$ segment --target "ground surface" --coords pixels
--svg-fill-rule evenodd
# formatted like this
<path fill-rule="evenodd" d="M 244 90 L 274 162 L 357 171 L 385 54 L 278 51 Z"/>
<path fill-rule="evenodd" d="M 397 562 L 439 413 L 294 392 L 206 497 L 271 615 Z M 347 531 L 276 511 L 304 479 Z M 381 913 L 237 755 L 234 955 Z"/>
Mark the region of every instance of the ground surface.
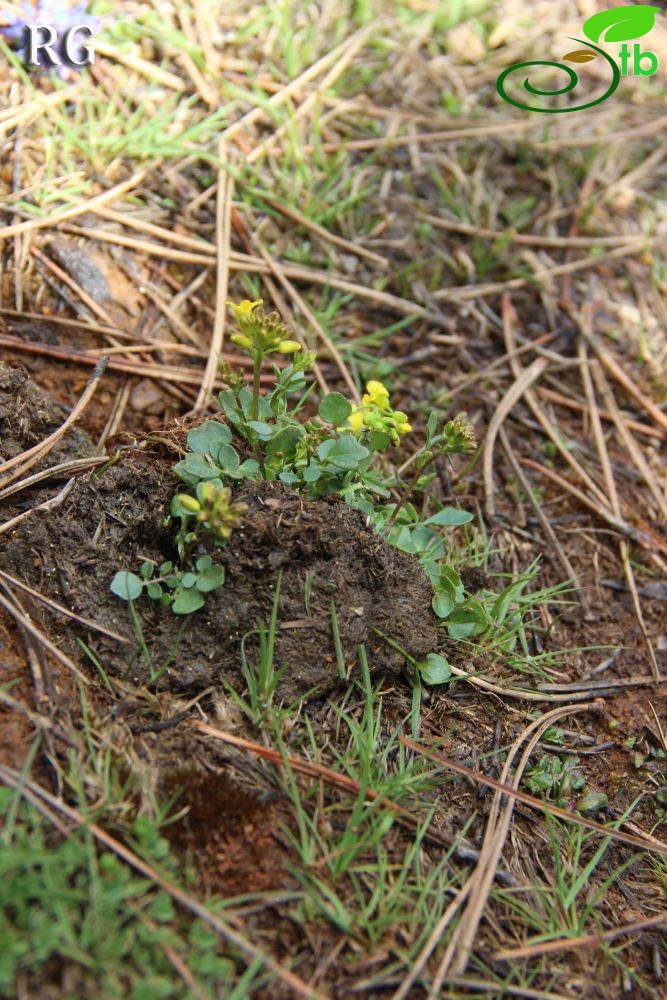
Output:
<path fill-rule="evenodd" d="M 223 7 L 123 5 L 132 18 L 122 29 L 107 21 L 109 52 L 42 111 L 29 103 L 55 86 L 2 65 L 5 145 L 1 294 L 0 449 L 5 461 L 46 440 L 76 406 L 101 352 L 111 361 L 84 413 L 24 478 L 59 464 L 66 467 L 1 498 L 6 527 L 1 542 L 2 643 L 0 777 L 10 788 L 25 767 L 28 801 L 2 799 L 7 867 L 2 909 L 9 958 L 0 967 L 0 994 L 10 996 L 295 996 L 303 986 L 327 996 L 662 997 L 666 967 L 667 857 L 636 837 L 666 838 L 667 589 L 664 78 L 625 79 L 612 99 L 587 114 L 539 115 L 512 109 L 494 90 L 499 70 L 527 58 L 560 58 L 596 4 L 557 3 L 534 9 L 508 2 L 489 6 L 397 5 Z M 476 460 L 440 464 L 429 497 L 474 512 L 474 527 L 446 532 L 449 556 L 472 596 L 498 592 L 538 560 L 515 644 L 492 632 L 476 643 L 455 642 L 436 624 L 427 581 L 412 558 L 392 550 L 341 502 L 295 496 L 271 486 L 236 491 L 251 507 L 247 528 L 222 552 L 228 581 L 177 640 L 175 617 L 139 606 L 144 637 L 156 665 L 177 654 L 154 684 L 126 609 L 107 589 L 115 571 L 172 554 L 163 521 L 186 428 L 216 411 L 209 402 L 225 299 L 263 297 L 318 354 L 320 387 L 349 393 L 369 378 L 383 378 L 422 439 L 428 414 L 466 411 L 484 448 Z M 503 820 L 507 801 L 478 777 L 494 778 L 539 720 L 538 744 L 504 779 L 571 812 L 583 794 L 599 797 L 585 816 L 626 840 L 551 818 L 521 800 Z M 241 638 L 269 621 L 278 579 L 277 687 L 252 698 L 242 666 Z M 455 668 L 451 683 L 427 689 L 386 635 L 417 660 L 437 648 Z M 152 866 L 130 885 L 106 857 L 119 843 Z M 478 779 L 432 765 L 401 736 L 472 769 Z M 79 820 L 64 807 L 93 819 L 114 844 L 77 834 Z M 346 676 L 343 680 L 329 623 L 335 598 Z M 657 23 L 649 44 L 667 66 L 667 30 Z M 71 620 L 16 584 L 18 580 L 75 613 Z M 602 82 L 596 65 L 580 72 L 587 93 Z M 172 908 L 169 882 L 184 886 L 187 902 Z M 101 206 L 89 200 L 131 179 L 143 172 Z M 247 638 L 248 663 L 257 669 L 258 636 Z M 307 69 L 337 46 L 337 55 L 310 76 Z M 70 491 L 49 509 L 33 510 L 57 496 L 72 476 Z M 46 915 L 41 933 L 27 933 L 39 912 Z M 70 892 L 72 918 L 58 903 Z M 576 786 L 565 776 L 575 756 Z"/>

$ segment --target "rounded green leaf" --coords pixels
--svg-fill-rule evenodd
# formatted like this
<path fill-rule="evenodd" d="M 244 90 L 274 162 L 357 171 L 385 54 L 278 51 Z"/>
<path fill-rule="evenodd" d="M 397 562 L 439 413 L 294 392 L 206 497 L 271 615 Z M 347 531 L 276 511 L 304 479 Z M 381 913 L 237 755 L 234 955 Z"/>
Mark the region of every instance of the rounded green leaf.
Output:
<path fill-rule="evenodd" d="M 181 586 L 186 589 L 194 587 L 197 582 L 197 575 L 191 572 L 187 572 L 182 575 L 181 581 Z"/>
<path fill-rule="evenodd" d="M 450 615 L 454 608 L 454 601 L 449 593 L 441 592 L 435 595 L 432 600 L 432 606 L 433 610 L 437 616 L 444 619 Z"/>
<path fill-rule="evenodd" d="M 654 26 L 656 12 L 660 11 L 659 7 L 643 5 L 631 5 L 598 12 L 584 22 L 583 30 L 587 38 L 594 42 L 602 41 L 604 43 L 620 42 L 638 38 L 649 32 Z"/>
<path fill-rule="evenodd" d="M 193 588 L 186 590 L 179 590 L 177 591 L 172 604 L 172 611 L 176 614 L 184 615 L 192 613 L 201 608 L 204 604 L 204 598 L 198 590 Z"/>
<path fill-rule="evenodd" d="M 433 652 L 428 654 L 425 660 L 418 664 L 419 671 L 424 682 L 428 684 L 441 684 L 447 682 L 450 678 L 452 673 L 450 665 L 446 658 L 439 653 Z"/>
<path fill-rule="evenodd" d="M 199 577 L 196 584 L 197 590 L 201 592 L 209 592 L 221 586 L 224 582 L 224 567 L 217 565 L 212 565 L 203 573 Z"/>
<path fill-rule="evenodd" d="M 258 436 L 262 440 L 269 440 L 273 434 L 273 427 L 264 421 L 258 420 L 248 420 L 248 425 Z"/>
<path fill-rule="evenodd" d="M 148 597 L 153 600 L 160 600 L 163 594 L 162 589 L 159 583 L 153 582 L 148 585 L 147 590 Z"/>
<path fill-rule="evenodd" d="M 336 441 L 332 442 L 328 440 L 319 445 L 317 449 L 318 456 L 322 461 L 326 461 L 336 468 L 345 470 L 356 469 L 361 461 L 367 458 L 370 453 L 368 449 L 362 445 L 350 434 L 346 434 Z"/>
<path fill-rule="evenodd" d="M 140 568 L 140 574 L 141 578 L 145 580 L 149 579 L 152 575 L 153 571 L 153 563 L 149 560 L 143 562 Z"/>
<path fill-rule="evenodd" d="M 142 580 L 133 573 L 124 571 L 118 571 L 115 575 L 110 586 L 112 593 L 124 600 L 134 600 L 138 598 L 142 592 L 143 586 Z"/>
<path fill-rule="evenodd" d="M 215 466 L 204 454 L 194 453 L 189 453 L 183 461 L 183 464 L 185 472 L 200 479 L 212 479 L 218 477 L 220 473 L 220 469 Z"/>
<path fill-rule="evenodd" d="M 222 443 L 217 447 L 216 457 L 219 467 L 215 472 L 219 474 L 221 469 L 228 474 L 232 475 L 237 472 L 240 462 L 238 454 L 234 448 L 229 444 Z"/>
<path fill-rule="evenodd" d="M 343 395 L 337 392 L 332 392 L 322 398 L 318 410 L 319 415 L 325 422 L 337 425 L 341 425 L 345 422 L 352 411 L 352 405 Z"/>
<path fill-rule="evenodd" d="M 213 447 L 223 443 L 229 443 L 232 437 L 230 429 L 226 425 L 214 420 L 208 420 L 189 432 L 187 436 L 187 440 L 188 448 L 193 452 L 205 453 L 214 456 Z"/>
<path fill-rule="evenodd" d="M 209 555 L 203 555 L 196 560 L 196 568 L 199 572 L 203 572 L 210 568 L 212 564 L 212 557 Z"/>
<path fill-rule="evenodd" d="M 443 526 L 451 527 L 468 523 L 473 519 L 473 515 L 469 512 L 447 507 L 443 509 L 431 517 L 424 521 L 424 525 Z"/>
<path fill-rule="evenodd" d="M 321 469 L 318 463 L 311 461 L 309 465 L 303 470 L 302 475 L 304 482 L 308 483 L 317 481 L 321 475 Z"/>
<path fill-rule="evenodd" d="M 608 798 L 606 794 L 598 792 L 589 792 L 576 801 L 575 812 L 595 814 L 607 804 Z"/>

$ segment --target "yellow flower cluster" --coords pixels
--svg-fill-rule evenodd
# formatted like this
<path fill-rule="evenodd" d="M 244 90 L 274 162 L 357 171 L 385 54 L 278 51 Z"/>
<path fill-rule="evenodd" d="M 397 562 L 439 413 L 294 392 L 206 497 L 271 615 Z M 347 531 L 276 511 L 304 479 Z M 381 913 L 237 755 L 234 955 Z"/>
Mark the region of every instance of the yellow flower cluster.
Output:
<path fill-rule="evenodd" d="M 196 515 L 196 519 L 220 539 L 227 540 L 231 535 L 233 530 L 239 528 L 242 523 L 243 516 L 248 510 L 247 504 L 240 502 L 232 502 L 230 487 L 221 487 L 207 481 L 200 486 L 201 502 L 189 494 L 177 494 L 177 500 L 185 509 Z"/>
<path fill-rule="evenodd" d="M 355 434 L 360 434 L 365 428 L 382 432 L 388 435 L 393 443 L 398 443 L 400 436 L 413 430 L 405 412 L 392 410 L 387 388 L 380 381 L 372 380 L 367 383 L 366 392 L 362 397 L 362 402 L 361 406 L 354 407 L 348 418 L 348 425 Z"/>
<path fill-rule="evenodd" d="M 251 355 L 264 354 L 275 351 L 282 354 L 291 354 L 301 349 L 300 343 L 289 338 L 289 329 L 275 312 L 267 315 L 262 308 L 263 300 L 244 300 L 237 304 L 230 301 L 226 302 L 234 312 L 241 332 L 231 334 L 231 341 L 247 350 Z"/>

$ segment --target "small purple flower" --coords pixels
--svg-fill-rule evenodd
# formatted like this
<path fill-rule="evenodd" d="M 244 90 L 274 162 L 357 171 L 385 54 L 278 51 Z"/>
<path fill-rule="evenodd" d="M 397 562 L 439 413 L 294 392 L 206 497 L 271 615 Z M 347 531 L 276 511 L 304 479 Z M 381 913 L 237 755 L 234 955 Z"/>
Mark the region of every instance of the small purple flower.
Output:
<path fill-rule="evenodd" d="M 65 41 L 68 31 L 77 26 L 83 26 L 89 30 L 91 35 L 100 27 L 100 19 L 88 13 L 86 3 L 80 3 L 69 7 L 51 0 L 37 0 L 36 4 L 25 3 L 20 6 L 20 15 L 13 17 L 5 24 L 0 26 L 0 33 L 9 45 L 16 49 L 25 63 L 32 67 L 28 60 L 30 55 L 29 44 L 28 25 L 37 25 L 44 26 L 38 34 L 37 42 L 48 41 L 51 36 L 53 40 L 51 47 L 55 57 L 53 61 L 45 48 L 37 46 L 36 57 L 38 65 L 43 68 L 55 68 L 60 76 L 66 76 L 68 67 L 82 65 L 85 60 L 85 49 L 83 44 L 76 45 L 69 55 L 74 57 L 73 64 L 68 58 L 68 53 L 65 49 Z M 80 39 L 72 37 L 72 42 L 79 41 L 85 44 L 90 36 L 82 31 Z"/>

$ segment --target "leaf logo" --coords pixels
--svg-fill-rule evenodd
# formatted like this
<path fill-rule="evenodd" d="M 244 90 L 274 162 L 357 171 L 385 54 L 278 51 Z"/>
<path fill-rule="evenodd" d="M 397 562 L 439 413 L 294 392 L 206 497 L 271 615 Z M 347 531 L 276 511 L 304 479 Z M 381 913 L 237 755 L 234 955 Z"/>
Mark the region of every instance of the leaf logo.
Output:
<path fill-rule="evenodd" d="M 565 60 L 577 63 L 583 63 L 591 61 L 596 58 L 596 54 L 586 49 L 578 49 L 580 50 L 575 50 L 566 54 L 562 58 Z"/>
<path fill-rule="evenodd" d="M 598 42 L 604 33 L 603 43 L 620 42 L 638 38 L 648 33 L 654 26 L 656 12 L 661 11 L 659 7 L 643 5 L 632 5 L 599 12 L 587 19 L 583 26 L 584 33 L 592 42 Z"/>

